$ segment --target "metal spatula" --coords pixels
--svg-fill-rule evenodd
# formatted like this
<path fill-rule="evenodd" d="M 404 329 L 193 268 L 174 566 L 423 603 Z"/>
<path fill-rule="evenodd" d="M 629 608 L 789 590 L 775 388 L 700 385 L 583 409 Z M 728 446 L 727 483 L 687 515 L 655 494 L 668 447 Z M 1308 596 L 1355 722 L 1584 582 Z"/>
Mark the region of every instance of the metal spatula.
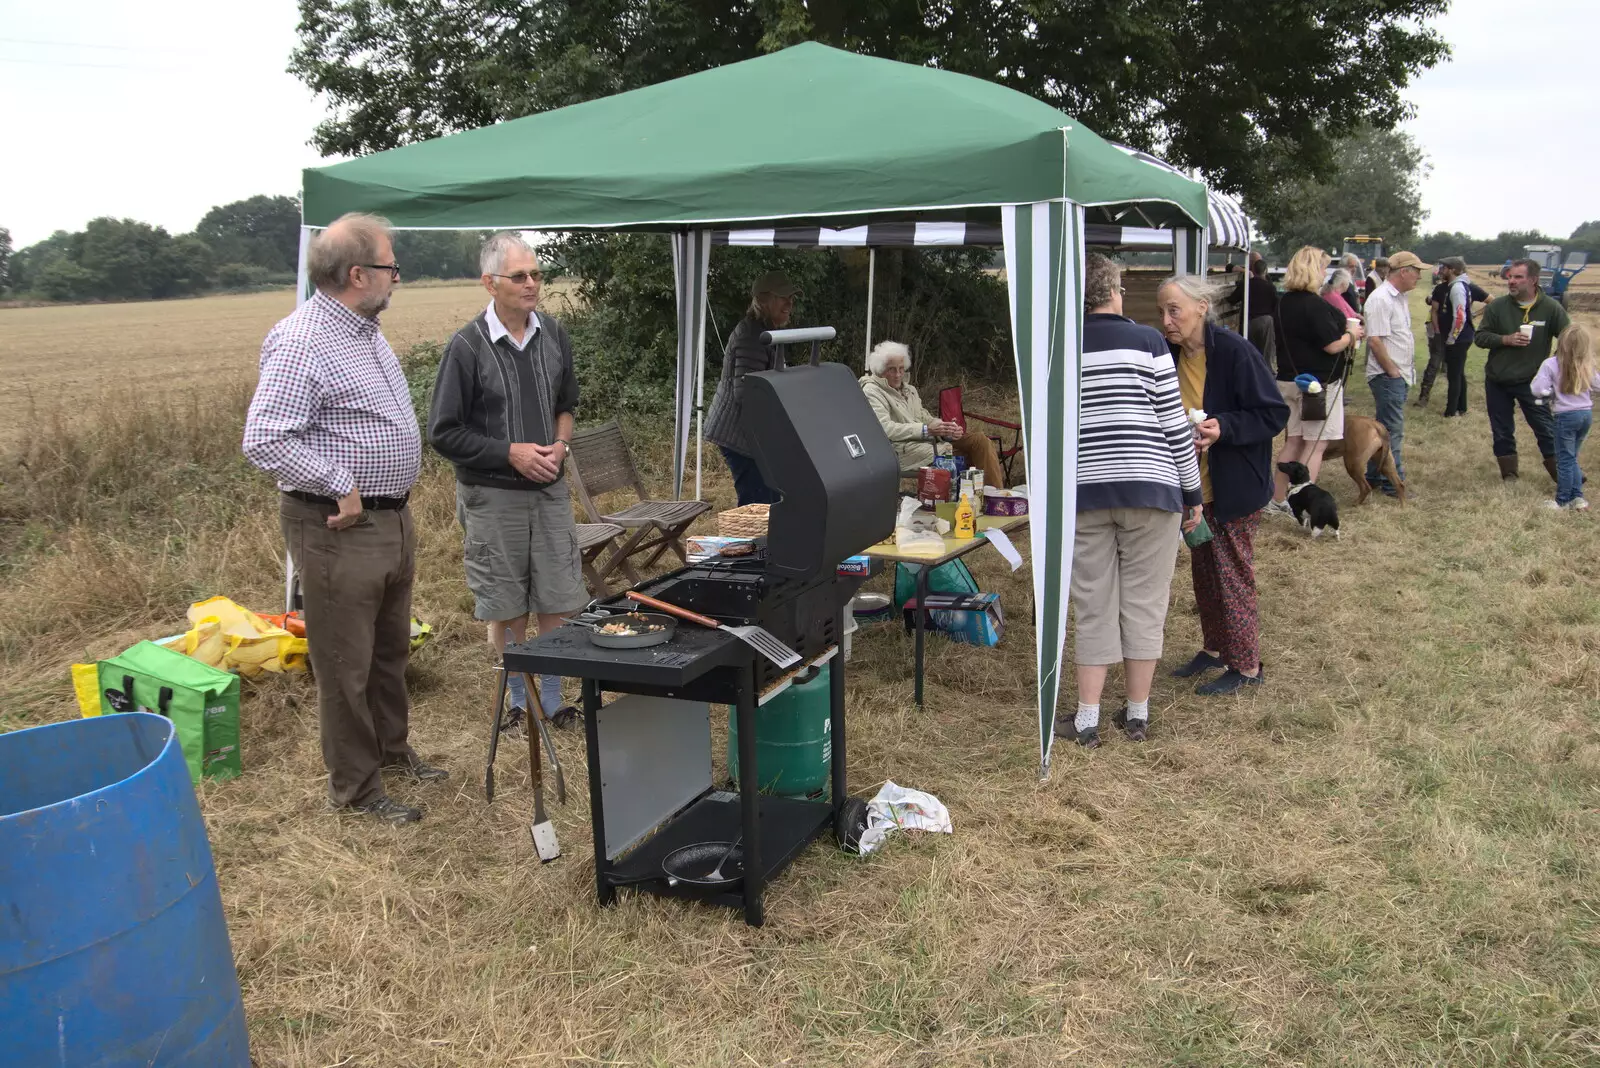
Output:
<path fill-rule="evenodd" d="M 629 591 L 626 596 L 631 600 L 685 620 L 711 628 L 723 630 L 739 638 L 779 668 L 788 668 L 799 662 L 801 657 L 764 628 L 756 625 L 729 626 L 721 623 L 715 619 L 640 593 Z"/>

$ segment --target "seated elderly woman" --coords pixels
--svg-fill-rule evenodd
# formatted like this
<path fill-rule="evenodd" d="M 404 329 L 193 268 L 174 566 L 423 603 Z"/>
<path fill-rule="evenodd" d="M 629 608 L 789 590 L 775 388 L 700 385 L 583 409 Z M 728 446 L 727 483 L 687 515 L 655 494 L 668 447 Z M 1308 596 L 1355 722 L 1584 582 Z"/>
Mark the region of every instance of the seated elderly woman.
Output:
<path fill-rule="evenodd" d="M 906 379 L 912 359 L 906 345 L 892 341 L 884 341 L 875 346 L 867 358 L 867 374 L 858 379 L 863 392 L 896 451 L 902 474 L 912 474 L 930 463 L 936 454 L 948 455 L 952 452 L 965 458 L 970 466 L 984 471 L 986 485 L 1004 487 L 1004 474 L 994 442 L 978 431 L 964 432 L 960 424 L 936 418 L 925 409 L 915 387 Z"/>

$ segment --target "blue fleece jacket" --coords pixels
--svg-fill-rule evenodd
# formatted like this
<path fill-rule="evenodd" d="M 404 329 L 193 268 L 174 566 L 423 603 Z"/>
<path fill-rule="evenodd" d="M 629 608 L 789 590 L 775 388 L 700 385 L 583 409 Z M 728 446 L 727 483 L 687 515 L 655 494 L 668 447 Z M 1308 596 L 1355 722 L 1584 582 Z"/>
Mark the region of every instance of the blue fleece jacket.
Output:
<path fill-rule="evenodd" d="M 1278 391 L 1277 384 L 1261 353 L 1245 338 L 1217 324 L 1207 324 L 1205 336 L 1206 372 L 1203 406 L 1208 416 L 1217 419 L 1221 435 L 1207 452 L 1215 518 L 1221 524 L 1247 515 L 1265 506 L 1273 492 L 1272 441 L 1287 425 L 1289 410 Z M 1180 357 L 1180 346 L 1170 346 L 1175 359 Z"/>

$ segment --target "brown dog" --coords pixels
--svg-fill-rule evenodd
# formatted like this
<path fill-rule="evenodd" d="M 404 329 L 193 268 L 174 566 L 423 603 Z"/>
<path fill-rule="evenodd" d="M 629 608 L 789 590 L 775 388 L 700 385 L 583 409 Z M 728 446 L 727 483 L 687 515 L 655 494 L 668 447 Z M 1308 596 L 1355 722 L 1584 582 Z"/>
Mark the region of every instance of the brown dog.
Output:
<path fill-rule="evenodd" d="M 1387 427 L 1374 418 L 1346 412 L 1343 441 L 1329 442 L 1324 454 L 1325 459 L 1343 457 L 1346 470 L 1358 489 L 1358 505 L 1363 504 L 1373 490 L 1365 476 L 1368 462 L 1376 456 L 1379 470 L 1397 488 L 1397 497 L 1401 504 L 1405 503 L 1406 489 L 1395 468 Z"/>

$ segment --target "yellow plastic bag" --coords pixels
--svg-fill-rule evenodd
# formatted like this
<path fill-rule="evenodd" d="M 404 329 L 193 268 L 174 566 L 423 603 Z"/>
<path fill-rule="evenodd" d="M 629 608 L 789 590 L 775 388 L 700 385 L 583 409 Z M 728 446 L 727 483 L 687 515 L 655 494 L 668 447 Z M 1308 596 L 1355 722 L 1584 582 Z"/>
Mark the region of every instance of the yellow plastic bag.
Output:
<path fill-rule="evenodd" d="M 422 648 L 432 634 L 433 628 L 428 624 L 413 617 L 411 621 L 410 632 L 410 651 L 415 652 Z"/>
<path fill-rule="evenodd" d="M 102 711 L 101 695 L 98 677 L 99 669 L 97 664 L 72 664 L 71 671 L 75 693 L 80 709 L 80 715 L 85 718 L 99 716 Z"/>
<path fill-rule="evenodd" d="M 308 646 L 305 638 L 295 636 L 285 629 L 274 625 L 228 598 L 219 596 L 192 605 L 187 612 L 192 629 L 166 645 L 209 665 L 227 670 L 236 670 L 244 677 L 253 677 L 261 673 L 305 670 Z"/>

